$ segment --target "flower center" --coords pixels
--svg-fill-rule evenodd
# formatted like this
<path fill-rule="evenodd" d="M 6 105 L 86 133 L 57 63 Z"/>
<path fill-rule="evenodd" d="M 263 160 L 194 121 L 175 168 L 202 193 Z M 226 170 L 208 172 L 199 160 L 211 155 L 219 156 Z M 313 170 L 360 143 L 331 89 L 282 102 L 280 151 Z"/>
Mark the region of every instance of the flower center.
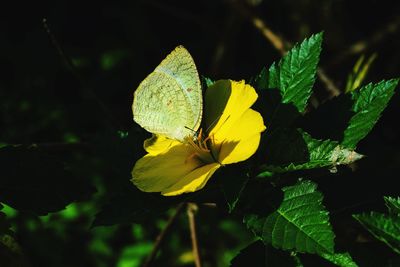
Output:
<path fill-rule="evenodd" d="M 185 141 L 192 147 L 194 151 L 189 157 L 189 158 L 196 157 L 204 163 L 206 164 L 218 162 L 218 156 L 213 153 L 214 152 L 213 147 L 214 142 L 213 135 L 209 135 L 205 139 L 202 133 L 202 129 L 200 129 L 199 133 L 195 139 L 188 137 Z"/>

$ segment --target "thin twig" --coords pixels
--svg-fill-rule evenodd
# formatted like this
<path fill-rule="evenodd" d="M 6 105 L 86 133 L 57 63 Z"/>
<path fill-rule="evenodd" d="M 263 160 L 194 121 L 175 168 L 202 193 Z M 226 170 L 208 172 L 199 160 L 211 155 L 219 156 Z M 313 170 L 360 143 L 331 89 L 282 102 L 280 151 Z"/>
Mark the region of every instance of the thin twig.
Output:
<path fill-rule="evenodd" d="M 196 267 L 201 267 L 201 263 L 198 245 L 196 230 L 196 225 L 194 215 L 198 208 L 196 204 L 194 203 L 188 203 L 187 206 L 187 213 L 189 221 L 190 231 L 191 232 L 192 248 L 195 264 Z"/>
<path fill-rule="evenodd" d="M 275 49 L 279 51 L 281 55 L 285 55 L 287 51 L 285 47 L 286 46 L 284 42 L 283 38 L 280 37 L 271 30 L 261 18 L 255 16 L 251 16 L 251 21 L 255 27 L 256 28 L 260 31 L 265 38 L 270 41 L 270 42 L 274 47 Z"/>
<path fill-rule="evenodd" d="M 76 78 L 80 81 L 82 80 L 74 65 L 71 59 L 67 56 L 59 43 L 50 29 L 49 24 L 48 26 L 47 19 L 43 17 L 42 22 L 43 26 L 52 44 L 56 49 L 58 53 L 63 60 L 66 65 Z"/>
<path fill-rule="evenodd" d="M 207 203 L 203 203 L 200 205 L 211 208 L 216 208 L 217 206 L 217 204 L 215 203 L 209 202 L 205 202 Z"/>
<path fill-rule="evenodd" d="M 251 13 L 249 9 L 243 5 L 238 3 L 238 1 L 233 1 L 233 5 L 242 15 L 250 20 L 256 29 L 258 29 L 261 33 L 273 46 L 281 55 L 285 55 L 287 53 L 288 49 L 292 44 L 284 38 L 273 32 L 267 24 L 259 17 Z M 328 92 L 330 98 L 338 95 L 342 92 L 335 85 L 333 81 L 329 77 L 321 67 L 318 67 L 317 74 L 320 80 L 325 86 Z"/>
<path fill-rule="evenodd" d="M 156 239 L 154 243 L 154 246 L 151 252 L 143 266 L 144 267 L 150 267 L 154 260 L 165 236 L 171 228 L 171 227 L 176 220 L 181 211 L 184 206 L 185 202 L 181 202 L 177 207 L 174 214 L 169 218 L 165 227 L 159 234 Z"/>
<path fill-rule="evenodd" d="M 64 50 L 51 30 L 49 26 L 46 18 L 43 18 L 42 21 L 43 27 L 47 34 L 52 44 L 56 48 L 57 52 L 69 70 L 81 84 L 83 88 L 90 97 L 97 103 L 107 119 L 110 125 L 115 129 L 119 129 L 122 127 L 118 127 L 114 124 L 116 124 L 117 120 L 111 116 L 111 113 L 106 106 L 97 96 L 91 88 L 86 84 L 85 80 L 81 77 L 74 64 L 70 57 L 66 54 Z"/>

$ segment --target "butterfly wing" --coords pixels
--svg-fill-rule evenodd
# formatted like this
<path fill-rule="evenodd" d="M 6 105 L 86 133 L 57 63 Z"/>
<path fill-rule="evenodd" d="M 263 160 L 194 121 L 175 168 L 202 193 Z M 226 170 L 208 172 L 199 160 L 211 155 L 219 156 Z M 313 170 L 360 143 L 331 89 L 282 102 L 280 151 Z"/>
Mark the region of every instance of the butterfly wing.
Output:
<path fill-rule="evenodd" d="M 200 125 L 202 114 L 202 97 L 201 86 L 197 70 L 194 62 L 188 51 L 183 46 L 179 46 L 166 57 L 154 71 L 143 80 L 135 92 L 132 108 L 135 121 L 145 129 L 150 132 L 156 134 L 161 134 L 173 139 L 182 140 L 187 136 L 193 135 L 193 131 L 197 131 Z"/>

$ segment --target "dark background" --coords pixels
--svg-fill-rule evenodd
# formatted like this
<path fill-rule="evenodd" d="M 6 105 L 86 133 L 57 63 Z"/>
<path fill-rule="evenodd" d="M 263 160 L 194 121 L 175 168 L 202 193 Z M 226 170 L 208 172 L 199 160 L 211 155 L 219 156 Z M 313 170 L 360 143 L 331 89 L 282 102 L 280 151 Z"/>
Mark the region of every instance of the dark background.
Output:
<path fill-rule="evenodd" d="M 378 54 L 367 77 L 367 82 L 398 77 L 400 70 L 400 3 L 396 1 L 340 1 L 328 0 L 274 1 L 250 0 L 241 2 L 208 0 L 204 1 L 132 1 L 122 2 L 98 1 L 90 4 L 82 1 L 47 1 L 8 4 L 2 7 L 0 29 L 0 144 L 49 144 L 50 149 L 60 146 L 56 153 L 71 162 L 70 169 L 81 178 L 76 183 L 96 184 L 97 193 L 71 198 L 71 200 L 87 200 L 60 213 L 39 217 L 37 212 L 18 212 L 7 206 L 6 213 L 12 219 L 17 241 L 21 247 L 23 261 L 33 266 L 136 266 L 149 252 L 153 241 L 169 214 L 164 214 L 145 226 L 125 224 L 114 226 L 89 228 L 103 201 L 102 197 L 125 185 L 125 180 L 112 181 L 119 165 L 85 146 L 88 142 L 105 145 L 100 150 L 110 152 L 103 141 L 107 135 L 117 130 L 138 133 L 132 156 L 123 158 L 132 164 L 143 152 L 138 152 L 145 134 L 133 123 L 131 110 L 132 96 L 136 87 L 175 46 L 183 44 L 193 56 L 200 74 L 213 79 L 250 79 L 264 67 L 279 59 L 281 55 L 252 23 L 252 18 L 259 17 L 279 36 L 291 43 L 299 42 L 314 33 L 325 31 L 320 64 L 339 89 L 344 90 L 347 77 L 360 55 Z M 398 119 L 400 106 L 400 95 L 396 93 L 375 128 L 359 145 L 357 151 L 368 156 L 354 166 L 354 173 L 347 169 L 333 176 L 321 178 L 320 189 L 325 195 L 326 205 L 333 215 L 339 241 L 356 240 L 358 233 L 363 231 L 347 215 L 363 211 L 383 209 L 382 195 L 398 196 L 397 175 L 400 163 Z M 229 219 L 224 212 L 211 209 L 202 209 L 197 216 L 201 222 L 200 237 L 205 266 L 225 266 L 236 252 L 251 241 L 252 237 L 238 221 Z M 160 266 L 191 266 L 189 237 L 186 220 L 184 215 L 173 233 L 159 258 Z M 323 103 L 329 96 L 324 84 L 317 80 L 314 90 L 317 103 Z M 327 114 L 320 112 L 319 120 L 334 120 L 342 114 Z M 387 248 L 371 241 L 383 256 L 393 256 Z M 33 182 L 38 178 L 27 170 L 26 178 Z M 64 144 L 77 144 L 64 155 Z M 50 35 L 43 24 L 44 17 L 50 30 Z M 314 131 L 318 136 L 318 125 L 314 125 Z M 364 262 L 373 264 L 373 258 Z"/>

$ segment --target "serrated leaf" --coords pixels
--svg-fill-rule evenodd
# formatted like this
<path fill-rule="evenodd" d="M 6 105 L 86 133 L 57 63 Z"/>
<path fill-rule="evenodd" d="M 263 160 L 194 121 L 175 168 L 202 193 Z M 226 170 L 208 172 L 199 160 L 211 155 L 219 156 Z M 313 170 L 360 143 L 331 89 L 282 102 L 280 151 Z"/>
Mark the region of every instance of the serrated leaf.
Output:
<path fill-rule="evenodd" d="M 345 267 L 356 267 L 358 266 L 353 260 L 349 253 L 338 253 L 334 254 L 323 254 L 321 255 L 322 257 L 338 266 Z"/>
<path fill-rule="evenodd" d="M 264 223 L 262 235 L 264 242 L 272 244 L 273 247 L 288 250 L 294 250 L 298 252 L 315 253 L 320 255 L 328 253 L 333 255 L 334 251 L 334 235 L 329 220 L 328 213 L 322 204 L 322 194 L 316 190 L 317 185 L 310 181 L 299 181 L 296 185 L 283 188 L 284 194 L 284 199 L 279 208 L 273 213 L 268 216 Z"/>
<path fill-rule="evenodd" d="M 388 208 L 390 214 L 397 216 L 400 216 L 400 197 L 395 198 L 391 197 L 389 197 L 385 196 L 384 199 L 385 203 Z"/>
<path fill-rule="evenodd" d="M 320 140 L 312 138 L 308 133 L 298 130 L 299 134 L 295 137 L 287 138 L 279 133 L 278 133 L 283 140 L 279 142 L 274 140 L 270 142 L 271 146 L 275 146 L 277 152 L 282 154 L 285 158 L 282 159 L 279 155 L 275 155 L 273 151 L 271 157 L 280 158 L 278 161 L 272 159 L 272 164 L 262 166 L 263 172 L 258 175 L 264 177 L 264 171 L 267 175 L 271 172 L 276 173 L 280 173 L 301 170 L 328 167 L 334 167 L 340 165 L 349 164 L 362 158 L 363 156 L 340 145 L 339 142 L 328 140 Z M 303 155 L 300 158 L 299 155 Z"/>
<path fill-rule="evenodd" d="M 231 261 L 230 267 L 246 267 L 251 265 L 253 267 L 275 267 L 286 266 L 288 267 L 293 266 L 293 267 L 300 266 L 296 263 L 295 259 L 286 252 L 279 250 L 275 249 L 268 245 L 267 246 L 260 241 L 255 241 L 239 252 Z"/>
<path fill-rule="evenodd" d="M 380 117 L 382 112 L 386 107 L 394 92 L 399 80 L 396 79 L 386 81 L 382 81 L 376 84 L 371 83 L 363 87 L 359 90 L 353 91 L 351 94 L 354 102 L 352 110 L 355 113 L 350 120 L 349 125 L 345 131 L 343 139 L 341 143 L 348 148 L 354 149 L 358 143 L 360 141 L 369 133 Z"/>
<path fill-rule="evenodd" d="M 291 103 L 296 106 L 299 112 L 304 112 L 308 99 L 311 94 L 313 85 L 315 81 L 317 67 L 321 50 L 322 33 L 318 33 L 303 41 L 300 45 L 296 45 L 280 60 L 278 64 L 272 64 L 269 70 L 269 77 L 268 81 L 269 88 L 277 88 L 280 90 L 282 97 L 282 103 Z"/>
<path fill-rule="evenodd" d="M 397 253 L 400 254 L 400 217 L 396 216 L 391 216 L 384 214 L 376 212 L 369 212 L 371 213 L 366 213 L 354 215 L 352 216 L 356 219 L 376 238 L 387 244 L 390 247 Z"/>

